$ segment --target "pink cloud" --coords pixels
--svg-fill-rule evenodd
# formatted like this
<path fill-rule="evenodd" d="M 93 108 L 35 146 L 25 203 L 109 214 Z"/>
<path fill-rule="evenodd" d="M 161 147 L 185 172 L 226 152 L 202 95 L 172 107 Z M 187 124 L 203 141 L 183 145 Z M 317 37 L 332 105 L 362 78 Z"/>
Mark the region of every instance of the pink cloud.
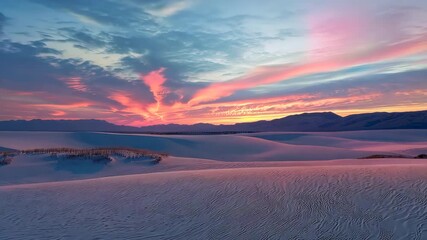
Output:
<path fill-rule="evenodd" d="M 350 9 L 348 4 L 336 2 L 332 8 L 327 4 L 320 6 L 313 12 L 308 13 L 305 17 L 308 30 L 308 39 L 311 44 L 307 50 L 305 59 L 297 63 L 272 66 L 265 66 L 257 67 L 246 75 L 227 81 L 213 84 L 197 92 L 190 101 L 191 105 L 209 102 L 231 95 L 237 91 L 274 83 L 307 75 L 341 70 L 355 66 L 392 60 L 416 54 L 427 52 L 427 32 L 413 32 L 413 26 L 421 19 L 415 8 L 395 8 L 379 10 L 372 8 L 371 4 L 361 3 L 356 5 L 352 4 Z"/>
<path fill-rule="evenodd" d="M 212 84 L 205 88 L 197 92 L 189 102 L 192 105 L 209 102 L 224 97 L 229 96 L 236 91 L 274 83 L 306 75 L 336 71 L 355 66 L 391 60 L 415 54 L 423 53 L 427 51 L 427 36 L 413 40 L 390 45 L 386 45 L 368 52 L 364 52 L 357 55 L 346 55 L 344 54 L 320 61 L 310 61 L 293 65 L 282 65 L 261 67 L 257 68 L 251 73 L 242 77 L 223 82 Z"/>
<path fill-rule="evenodd" d="M 32 106 L 37 107 L 42 107 L 52 109 L 73 110 L 71 109 L 75 109 L 84 108 L 91 106 L 92 103 L 90 102 L 75 102 L 77 103 L 61 104 L 48 103 L 38 104 L 32 104 Z"/>
<path fill-rule="evenodd" d="M 345 106 L 344 108 L 352 107 L 360 105 L 372 103 L 374 101 L 381 101 L 383 94 L 376 92 L 369 92 L 365 93 L 356 91 L 357 93 L 349 91 L 348 95 L 340 96 L 327 96 L 320 94 L 304 94 L 270 98 L 249 99 L 230 102 L 218 103 L 211 103 L 194 106 L 192 108 L 185 111 L 185 117 L 180 117 L 173 120 L 178 123 L 192 123 L 196 118 L 198 122 L 206 122 L 218 124 L 229 124 L 237 122 L 245 122 L 261 120 L 266 120 L 278 118 L 292 114 L 297 114 L 309 111 L 330 111 L 339 110 Z M 173 111 L 171 115 L 175 114 Z"/>
<path fill-rule="evenodd" d="M 373 34 L 369 31 L 372 21 L 371 16 L 362 11 L 358 11 L 357 7 L 351 11 L 345 9 L 335 10 L 325 10 L 318 13 L 312 14 L 307 17 L 308 29 L 308 38 L 310 45 L 308 56 L 310 58 L 315 58 L 324 55 L 334 55 L 352 52 L 359 50 L 360 46 L 363 46 L 368 43 Z"/>
<path fill-rule="evenodd" d="M 52 113 L 51 114 L 51 115 L 57 117 L 61 116 L 65 116 L 66 114 L 66 112 L 62 111 L 56 111 Z"/>
<path fill-rule="evenodd" d="M 148 86 L 154 97 L 156 101 L 156 103 L 154 106 L 150 106 L 149 111 L 156 114 L 156 115 L 162 119 L 163 117 L 160 112 L 161 109 L 163 105 L 163 101 L 164 95 L 168 93 L 170 91 L 165 87 L 163 85 L 166 81 L 167 80 L 164 75 L 165 68 L 160 68 L 160 69 L 153 71 L 152 71 L 147 74 L 140 74 L 140 79 Z"/>
<path fill-rule="evenodd" d="M 427 96 L 427 89 L 417 89 L 415 90 L 398 91 L 394 93 L 397 95 L 404 96 Z"/>
<path fill-rule="evenodd" d="M 145 118 L 150 118 L 150 114 L 147 109 L 147 106 L 144 104 L 133 100 L 131 96 L 124 92 L 122 92 L 116 91 L 118 92 L 114 92 L 108 97 L 111 99 L 121 104 L 121 105 L 126 108 L 120 110 L 126 113 L 136 114 Z M 113 108 L 112 111 L 114 112 L 118 112 L 119 110 Z"/>
<path fill-rule="evenodd" d="M 88 90 L 87 86 L 83 83 L 81 77 L 69 77 L 65 78 L 61 78 L 69 88 L 79 91 L 83 92 L 87 92 Z"/>

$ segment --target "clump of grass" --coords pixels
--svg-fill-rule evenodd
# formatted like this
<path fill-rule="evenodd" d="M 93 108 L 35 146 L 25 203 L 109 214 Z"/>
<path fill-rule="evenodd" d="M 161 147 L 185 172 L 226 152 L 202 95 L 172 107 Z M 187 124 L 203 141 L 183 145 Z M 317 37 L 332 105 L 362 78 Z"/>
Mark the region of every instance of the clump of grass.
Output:
<path fill-rule="evenodd" d="M 372 155 L 360 158 L 361 159 L 370 159 L 387 158 L 399 158 L 416 159 L 427 159 L 427 154 L 420 154 L 416 156 L 399 155 L 395 155 L 379 154 L 375 154 L 377 155 Z"/>
<path fill-rule="evenodd" d="M 386 158 L 412 158 L 409 156 L 399 155 L 395 155 L 377 154 L 375 155 L 371 155 L 364 157 L 360 158 L 363 159 L 369 159 Z"/>
<path fill-rule="evenodd" d="M 113 156 L 118 156 L 122 157 L 126 159 L 151 158 L 155 163 L 159 163 L 162 159 L 168 155 L 164 153 L 159 153 L 142 149 L 113 147 L 109 147 L 107 148 L 79 149 L 71 148 L 47 148 L 24 150 L 20 152 L 23 154 L 49 154 L 54 157 L 61 156 L 70 159 L 81 158 L 90 159 L 96 162 L 110 162 L 113 160 Z"/>
<path fill-rule="evenodd" d="M 13 152 L 0 152 L 0 166 L 7 165 L 8 165 L 13 161 L 13 157 L 17 154 Z"/>

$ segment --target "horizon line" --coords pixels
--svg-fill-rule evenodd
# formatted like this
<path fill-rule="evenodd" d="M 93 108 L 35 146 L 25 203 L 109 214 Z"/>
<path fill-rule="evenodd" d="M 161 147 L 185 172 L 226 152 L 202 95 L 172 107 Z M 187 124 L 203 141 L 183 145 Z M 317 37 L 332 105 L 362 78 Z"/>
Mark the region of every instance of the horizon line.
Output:
<path fill-rule="evenodd" d="M 297 116 L 307 114 L 331 113 L 338 116 L 342 118 L 354 115 L 372 114 L 377 113 L 407 113 L 422 112 L 427 111 L 427 109 L 422 110 L 412 111 L 381 111 L 367 112 L 351 114 L 343 115 L 344 114 L 339 114 L 333 111 L 324 111 L 304 112 L 286 115 L 282 117 L 277 118 L 260 120 L 245 122 L 239 122 L 228 124 L 216 124 L 212 123 L 200 122 L 189 124 L 182 124 L 174 123 L 160 124 L 140 126 L 136 126 L 119 124 L 114 123 L 107 120 L 101 119 L 91 118 L 71 119 L 73 118 L 67 119 L 54 119 L 46 118 L 40 119 L 42 118 L 24 119 L 16 119 L 0 120 L 0 122 L 19 121 L 24 121 L 28 122 L 37 120 L 44 121 L 91 121 L 89 120 L 97 121 L 101 121 L 118 126 L 140 128 L 158 126 L 178 125 L 185 126 L 190 126 L 202 124 L 208 125 L 219 126 L 232 126 L 238 124 L 248 123 L 252 123 L 264 121 L 271 121 L 286 118 L 292 116 Z"/>

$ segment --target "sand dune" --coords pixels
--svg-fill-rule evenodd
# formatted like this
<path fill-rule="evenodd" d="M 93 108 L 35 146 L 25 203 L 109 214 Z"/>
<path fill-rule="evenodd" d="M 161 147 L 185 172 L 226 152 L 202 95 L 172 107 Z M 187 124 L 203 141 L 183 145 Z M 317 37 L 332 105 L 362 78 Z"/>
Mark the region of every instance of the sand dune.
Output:
<path fill-rule="evenodd" d="M 259 133 L 249 134 L 250 136 L 267 140 L 280 142 L 293 145 L 318 146 L 332 147 L 336 148 L 349 149 L 356 151 L 385 152 L 398 153 L 404 153 L 411 149 L 417 149 L 421 151 L 411 151 L 415 154 L 422 152 L 422 149 L 427 147 L 427 130 L 377 130 L 375 131 L 357 131 L 341 132 L 297 133 Z"/>
<path fill-rule="evenodd" d="M 117 134 L 84 132 L 78 133 L 38 132 L 0 132 L 0 146 L 8 148 L 22 149 L 46 147 L 90 147 L 121 146 L 141 148 L 169 153 L 174 156 L 220 160 L 225 161 L 267 161 L 290 160 L 324 160 L 348 158 L 357 158 L 369 155 L 403 151 L 409 149 L 420 148 L 427 145 L 427 131 L 399 130 L 393 135 L 393 131 L 387 130 L 379 130 L 377 131 L 366 131 L 326 133 L 270 133 L 227 135 L 203 135 L 191 136 L 173 135 L 167 136 L 136 134 Z M 394 143 L 386 139 L 395 139 Z"/>
<path fill-rule="evenodd" d="M 315 161 L 311 160 L 301 161 L 272 161 L 232 162 L 195 158 L 186 158 L 170 156 L 165 158 L 158 164 L 153 164 L 147 161 L 128 161 L 119 158 L 107 164 L 103 163 L 95 163 L 92 161 L 83 161 L 79 159 L 75 159 L 71 160 L 67 159 L 63 160 L 51 157 L 47 154 L 39 155 L 20 155 L 14 158 L 11 164 L 0 167 L 0 186 L 22 184 L 50 182 L 89 179 L 105 177 L 159 172 L 182 171 L 209 169 L 253 168 L 278 167 L 312 167 L 353 165 L 357 166 L 374 165 L 422 164 L 426 161 L 417 159 L 349 159 L 322 161 Z"/>
<path fill-rule="evenodd" d="M 26 239 L 30 237 L 38 239 L 54 238 L 73 239 L 84 236 L 84 238 L 123 239 L 267 239 L 426 239 L 427 233 L 427 165 L 400 165 L 396 166 L 352 166 L 251 168 L 187 171 L 145 174 L 63 182 L 0 187 L 0 198 L 10 200 L 0 202 L 2 230 L 0 234 L 1 240 L 13 236 L 17 239 Z"/>
<path fill-rule="evenodd" d="M 383 153 L 405 153 L 413 155 L 423 153 L 427 148 L 427 131 L 398 130 L 394 131 L 371 131 L 324 133 L 260 133 L 229 135 L 165 136 L 98 133 L 74 133 L 0 132 L 0 146 L 12 149 L 23 149 L 45 147 L 91 147 L 122 146 L 144 148 L 151 150 L 169 152 L 171 156 L 154 165 L 139 161 L 126 161 L 117 157 L 107 164 L 90 161 L 61 161 L 46 154 L 17 156 L 10 165 L 0 166 L 0 239 L 239 239 L 427 239 L 427 161 L 423 159 L 357 159 L 353 158 Z"/>

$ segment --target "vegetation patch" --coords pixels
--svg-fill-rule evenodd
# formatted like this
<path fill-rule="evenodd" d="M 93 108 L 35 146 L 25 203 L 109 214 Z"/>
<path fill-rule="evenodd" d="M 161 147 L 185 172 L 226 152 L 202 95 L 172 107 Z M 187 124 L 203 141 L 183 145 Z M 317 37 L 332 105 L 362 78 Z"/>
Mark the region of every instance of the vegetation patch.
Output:
<path fill-rule="evenodd" d="M 73 148 L 45 148 L 25 150 L 18 151 L 12 152 L 0 152 L 0 165 L 6 165 L 11 163 L 14 156 L 21 154 L 48 154 L 52 157 L 63 159 L 84 159 L 91 160 L 96 163 L 107 163 L 112 161 L 116 157 L 121 157 L 127 160 L 137 160 L 142 158 L 145 159 L 151 159 L 155 163 L 159 163 L 162 159 L 168 155 L 164 153 L 160 153 L 147 150 L 131 148 L 110 147 L 106 148 L 77 149 Z"/>
<path fill-rule="evenodd" d="M 420 159 L 427 159 L 427 154 L 420 154 L 415 157 L 415 158 Z"/>
<path fill-rule="evenodd" d="M 14 158 L 15 154 L 14 152 L 0 152 L 0 166 L 8 165 L 9 164 L 13 161 L 13 156 Z"/>
<path fill-rule="evenodd" d="M 371 159 L 388 158 L 399 158 L 416 159 L 427 159 L 427 154 L 420 154 L 416 156 L 400 155 L 396 155 L 378 154 L 374 154 L 376 155 L 372 155 L 360 158 L 361 159 Z"/>

